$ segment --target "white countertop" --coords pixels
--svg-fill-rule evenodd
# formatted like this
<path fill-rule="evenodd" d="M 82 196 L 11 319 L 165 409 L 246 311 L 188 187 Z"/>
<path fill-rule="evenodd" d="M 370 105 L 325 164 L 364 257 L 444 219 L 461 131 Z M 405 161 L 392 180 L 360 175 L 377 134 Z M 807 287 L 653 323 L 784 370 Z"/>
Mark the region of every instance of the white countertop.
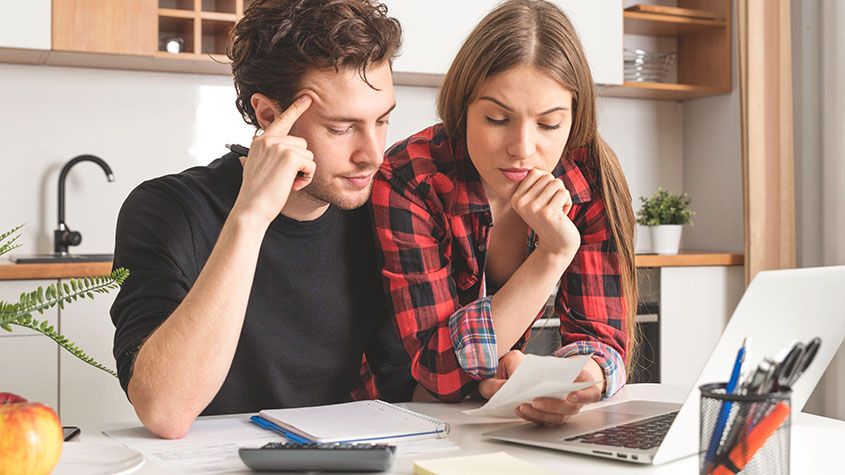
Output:
<path fill-rule="evenodd" d="M 404 458 L 399 456 L 390 471 L 382 473 L 399 474 L 411 474 L 414 460 L 424 458 L 454 457 L 501 451 L 557 473 L 596 475 L 606 473 L 654 473 L 659 474 L 698 473 L 698 459 L 693 456 L 674 462 L 658 466 L 641 465 L 524 446 L 485 439 L 480 434 L 515 423 L 478 423 L 477 419 L 461 414 L 462 410 L 478 407 L 480 402 L 465 402 L 458 404 L 426 403 L 407 403 L 410 409 L 448 421 L 452 427 L 448 438 L 462 449 Z M 792 473 L 834 473 L 841 468 L 841 461 L 838 455 L 839 445 L 837 441 L 845 440 L 845 422 L 802 413 L 793 418 L 791 430 L 791 463 Z M 627 385 L 613 400 L 597 403 L 596 406 L 638 399 L 672 402 L 682 402 L 687 393 L 686 389 L 653 384 Z M 80 453 L 87 447 L 95 448 L 118 443 L 104 435 L 100 431 L 132 427 L 133 424 L 112 423 L 104 427 L 92 428 L 83 428 L 83 433 L 77 440 L 65 443 L 66 449 L 57 469 L 60 474 L 70 461 L 68 458 Z M 150 474 L 170 473 L 165 469 L 147 460 L 139 469 L 127 473 Z M 184 440 L 166 442 L 175 445 L 190 441 L 193 435 L 190 431 Z M 217 416 L 217 418 L 246 419 L 249 415 Z M 92 464 L 90 473 L 98 473 L 96 465 Z M 243 473 L 251 473 L 244 467 Z"/>

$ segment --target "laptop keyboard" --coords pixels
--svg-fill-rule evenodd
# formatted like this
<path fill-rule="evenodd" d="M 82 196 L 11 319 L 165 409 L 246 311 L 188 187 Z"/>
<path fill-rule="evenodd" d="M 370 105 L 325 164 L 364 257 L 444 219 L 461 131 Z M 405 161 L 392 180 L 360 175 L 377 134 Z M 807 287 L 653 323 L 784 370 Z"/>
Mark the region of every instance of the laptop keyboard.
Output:
<path fill-rule="evenodd" d="M 642 420 L 564 439 L 566 441 L 575 441 L 583 443 L 647 450 L 659 446 L 679 411 L 673 412 Z"/>

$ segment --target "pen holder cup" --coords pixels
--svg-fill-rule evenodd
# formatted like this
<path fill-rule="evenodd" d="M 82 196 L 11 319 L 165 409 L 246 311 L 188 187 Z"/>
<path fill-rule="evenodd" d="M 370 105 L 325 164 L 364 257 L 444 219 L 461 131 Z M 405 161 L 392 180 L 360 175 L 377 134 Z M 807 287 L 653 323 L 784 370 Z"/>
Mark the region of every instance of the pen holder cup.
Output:
<path fill-rule="evenodd" d="M 700 474 L 730 475 L 735 473 L 776 475 L 789 473 L 791 390 L 758 395 L 726 394 L 726 383 L 701 384 L 699 466 Z"/>

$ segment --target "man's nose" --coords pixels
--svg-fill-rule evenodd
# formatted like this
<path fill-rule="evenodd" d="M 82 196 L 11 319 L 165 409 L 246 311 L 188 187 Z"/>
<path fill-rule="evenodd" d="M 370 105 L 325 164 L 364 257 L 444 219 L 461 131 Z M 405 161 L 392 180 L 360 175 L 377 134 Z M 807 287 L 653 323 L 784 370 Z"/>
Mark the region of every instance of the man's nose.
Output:
<path fill-rule="evenodd" d="M 353 157 L 353 162 L 363 165 L 368 165 L 374 168 L 378 167 L 383 162 L 384 150 L 383 142 L 380 138 L 376 130 L 373 130 L 364 135 L 362 142 Z"/>

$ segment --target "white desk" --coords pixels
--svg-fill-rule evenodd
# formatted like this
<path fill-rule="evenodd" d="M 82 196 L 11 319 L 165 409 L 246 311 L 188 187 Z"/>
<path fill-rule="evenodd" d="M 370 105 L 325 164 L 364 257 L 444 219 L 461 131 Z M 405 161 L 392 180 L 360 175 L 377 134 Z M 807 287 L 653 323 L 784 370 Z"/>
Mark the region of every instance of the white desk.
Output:
<path fill-rule="evenodd" d="M 488 440 L 481 437 L 481 433 L 503 427 L 511 423 L 475 424 L 473 418 L 464 415 L 459 411 L 479 406 L 479 402 L 465 402 L 458 404 L 424 403 L 409 403 L 408 408 L 448 421 L 451 425 L 450 439 L 460 446 L 461 450 L 433 453 L 415 458 L 452 457 L 502 451 L 557 473 L 596 475 L 608 473 L 691 474 L 698 472 L 697 457 L 693 456 L 668 464 L 657 466 L 647 466 L 603 459 Z M 806 414 L 801 414 L 792 420 L 791 448 L 791 472 L 797 474 L 824 473 L 837 473 L 841 468 L 838 441 L 845 440 L 845 422 Z M 628 385 L 613 400 L 597 404 L 596 406 L 628 400 L 643 399 L 671 402 L 681 402 L 686 395 L 686 389 L 650 384 Z M 106 427 L 84 428 L 80 438 L 67 444 L 117 443 L 99 432 L 132 426 L 125 424 L 110 424 Z M 397 474 L 412 474 L 412 458 L 398 458 L 391 470 L 384 473 Z M 147 461 L 135 473 L 143 475 L 169 473 L 162 468 Z M 234 415 L 224 417 L 243 418 L 247 415 Z M 244 473 L 253 473 L 244 468 Z"/>

